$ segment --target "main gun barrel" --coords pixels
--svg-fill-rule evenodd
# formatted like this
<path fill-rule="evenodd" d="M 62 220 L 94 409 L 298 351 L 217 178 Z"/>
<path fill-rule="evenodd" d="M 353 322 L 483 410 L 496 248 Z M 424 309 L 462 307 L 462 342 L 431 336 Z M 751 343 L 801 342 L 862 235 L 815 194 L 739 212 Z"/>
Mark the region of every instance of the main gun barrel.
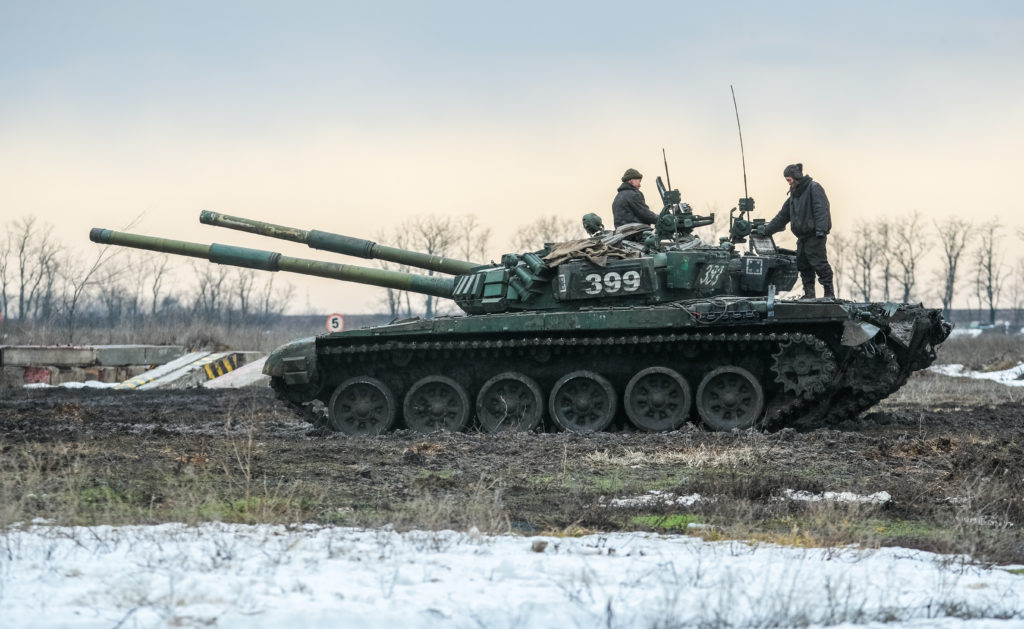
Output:
<path fill-rule="evenodd" d="M 444 257 L 382 245 L 372 241 L 319 230 L 305 230 L 203 210 L 200 215 L 200 223 L 213 225 L 261 235 L 305 244 L 312 248 L 368 259 L 379 259 L 452 275 L 464 274 L 484 264 Z"/>
<path fill-rule="evenodd" d="M 448 298 L 452 297 L 454 289 L 454 278 L 421 275 L 292 257 L 274 252 L 213 243 L 209 245 L 121 232 L 94 227 L 90 232 L 90 240 L 97 243 L 136 248 L 203 259 L 216 263 L 268 271 L 282 271 L 328 278 Z"/>

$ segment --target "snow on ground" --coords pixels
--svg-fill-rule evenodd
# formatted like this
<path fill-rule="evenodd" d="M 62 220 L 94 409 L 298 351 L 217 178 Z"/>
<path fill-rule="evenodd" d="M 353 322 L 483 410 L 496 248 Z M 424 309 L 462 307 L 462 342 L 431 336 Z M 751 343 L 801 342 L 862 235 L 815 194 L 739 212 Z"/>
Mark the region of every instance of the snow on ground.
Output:
<path fill-rule="evenodd" d="M 933 372 L 948 376 L 991 380 L 1009 386 L 1024 386 L 1024 361 L 1012 368 L 1000 371 L 982 372 L 965 369 L 963 364 L 946 364 L 934 365 L 929 368 Z"/>
<path fill-rule="evenodd" d="M 984 330 L 979 328 L 961 328 L 957 327 L 952 330 L 949 337 L 976 337 L 981 335 Z"/>
<path fill-rule="evenodd" d="M 60 528 L 34 525 L 0 534 L 0 618 L 10 627 L 149 627 L 158 626 L 277 627 L 571 627 L 786 626 L 1019 627 L 1024 625 L 1024 576 L 999 568 L 984 569 L 930 553 L 901 549 L 806 549 L 635 533 L 598 534 L 575 538 L 495 536 L 466 533 L 236 525 L 183 526 Z"/>
<path fill-rule="evenodd" d="M 102 389 L 115 388 L 119 383 L 107 383 L 96 381 L 86 381 L 82 382 L 67 382 L 57 385 L 52 385 L 44 383 L 32 383 L 24 384 L 22 388 L 31 389 L 38 389 L 51 388 L 59 386 L 64 388 L 77 389 L 89 388 Z"/>

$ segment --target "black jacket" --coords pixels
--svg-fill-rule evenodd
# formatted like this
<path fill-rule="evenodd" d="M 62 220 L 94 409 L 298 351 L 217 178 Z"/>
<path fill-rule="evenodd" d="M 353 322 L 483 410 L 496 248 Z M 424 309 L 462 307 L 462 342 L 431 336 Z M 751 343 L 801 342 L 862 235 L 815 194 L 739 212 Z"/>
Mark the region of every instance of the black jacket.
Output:
<path fill-rule="evenodd" d="M 768 234 L 779 232 L 789 223 L 792 232 L 799 238 L 814 236 L 818 233 L 828 234 L 831 229 L 830 205 L 823 187 L 808 176 L 804 176 L 797 183 L 777 215 L 768 223 L 766 230 Z"/>
<path fill-rule="evenodd" d="M 618 193 L 612 203 L 612 209 L 615 228 L 631 223 L 640 223 L 653 224 L 657 222 L 659 216 L 651 211 L 645 202 L 643 193 L 628 182 L 624 182 L 617 188 Z"/>

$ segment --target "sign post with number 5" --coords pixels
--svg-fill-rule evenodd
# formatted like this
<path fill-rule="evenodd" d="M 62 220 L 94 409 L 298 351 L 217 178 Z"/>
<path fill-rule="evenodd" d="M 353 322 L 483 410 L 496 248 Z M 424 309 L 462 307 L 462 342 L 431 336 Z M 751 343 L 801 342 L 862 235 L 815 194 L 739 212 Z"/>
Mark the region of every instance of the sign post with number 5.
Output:
<path fill-rule="evenodd" d="M 328 316 L 326 322 L 326 327 L 328 332 L 340 332 L 344 330 L 344 319 L 342 314 L 335 313 Z"/>

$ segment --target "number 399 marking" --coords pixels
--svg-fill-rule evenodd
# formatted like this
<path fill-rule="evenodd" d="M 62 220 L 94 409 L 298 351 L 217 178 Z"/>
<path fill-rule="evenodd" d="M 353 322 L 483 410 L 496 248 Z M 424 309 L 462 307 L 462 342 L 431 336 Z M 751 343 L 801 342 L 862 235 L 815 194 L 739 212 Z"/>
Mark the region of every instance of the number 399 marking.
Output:
<path fill-rule="evenodd" d="M 698 280 L 698 282 L 701 286 L 710 287 L 717 284 L 725 268 L 724 265 L 708 265 L 702 275 Z"/>
<path fill-rule="evenodd" d="M 621 274 L 612 270 L 602 275 L 598 273 L 592 273 L 585 276 L 586 286 L 583 291 L 588 295 L 613 294 L 621 291 L 634 292 L 640 288 L 641 284 L 640 273 L 634 269 Z"/>

